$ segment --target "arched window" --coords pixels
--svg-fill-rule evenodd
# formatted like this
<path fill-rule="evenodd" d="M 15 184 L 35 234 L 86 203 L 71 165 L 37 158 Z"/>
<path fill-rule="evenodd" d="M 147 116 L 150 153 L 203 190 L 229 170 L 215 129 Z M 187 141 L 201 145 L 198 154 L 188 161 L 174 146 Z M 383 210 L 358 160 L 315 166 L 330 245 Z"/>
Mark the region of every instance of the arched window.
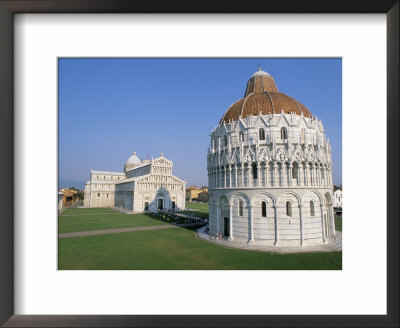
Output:
<path fill-rule="evenodd" d="M 305 142 L 305 131 L 303 128 L 301 131 L 301 142 Z"/>
<path fill-rule="evenodd" d="M 242 131 L 240 131 L 239 134 L 239 141 L 242 142 L 244 141 L 244 135 Z"/>
<path fill-rule="evenodd" d="M 254 162 L 254 164 L 252 164 L 252 171 L 253 179 L 257 179 L 257 172 L 258 174 L 257 170 L 257 166 Z"/>
<path fill-rule="evenodd" d="M 292 169 L 292 175 L 293 179 L 298 179 L 298 167 L 297 163 L 294 163 Z"/>
<path fill-rule="evenodd" d="M 228 136 L 224 135 L 224 146 L 227 146 L 228 144 L 227 137 Z"/>
<path fill-rule="evenodd" d="M 243 201 L 240 200 L 239 203 L 239 216 L 243 216 Z"/>
<path fill-rule="evenodd" d="M 287 137 L 287 131 L 286 127 L 282 127 L 281 130 L 281 139 L 285 139 L 286 141 Z"/>
<path fill-rule="evenodd" d="M 261 204 L 262 217 L 266 217 L 266 203 L 264 200 Z"/>
<path fill-rule="evenodd" d="M 314 203 L 311 199 L 310 204 L 310 214 L 311 216 L 315 216 L 315 212 Z"/>
<path fill-rule="evenodd" d="M 286 215 L 290 217 L 292 216 L 292 210 L 291 203 L 292 202 L 288 201 L 286 203 Z"/>
<path fill-rule="evenodd" d="M 259 140 L 265 140 L 265 133 L 264 129 L 260 128 L 259 131 Z"/>

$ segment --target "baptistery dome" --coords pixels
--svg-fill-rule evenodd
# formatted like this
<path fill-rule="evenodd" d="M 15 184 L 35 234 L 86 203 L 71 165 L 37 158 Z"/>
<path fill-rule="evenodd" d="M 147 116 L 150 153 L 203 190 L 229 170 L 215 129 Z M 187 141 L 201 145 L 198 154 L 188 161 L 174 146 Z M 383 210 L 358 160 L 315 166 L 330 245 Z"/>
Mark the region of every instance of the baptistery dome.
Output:
<path fill-rule="evenodd" d="M 297 247 L 329 244 L 336 239 L 332 202 L 333 195 L 331 148 L 321 120 L 311 114 L 305 106 L 296 100 L 278 91 L 272 76 L 260 69 L 250 77 L 246 87 L 245 96 L 230 106 L 223 116 L 218 125 L 211 133 L 211 138 L 207 156 L 207 165 L 209 181 L 209 234 L 214 236 L 219 235 L 237 245 L 251 243 L 256 245 Z"/>
<path fill-rule="evenodd" d="M 220 124 L 238 120 L 238 119 L 261 114 L 265 115 L 283 112 L 286 113 L 293 113 L 307 117 L 311 117 L 311 114 L 307 108 L 298 101 L 283 93 L 279 92 L 274 80 L 267 72 L 262 71 L 259 66 L 259 69 L 248 81 L 244 97 L 238 100 L 230 106 L 221 119 Z"/>

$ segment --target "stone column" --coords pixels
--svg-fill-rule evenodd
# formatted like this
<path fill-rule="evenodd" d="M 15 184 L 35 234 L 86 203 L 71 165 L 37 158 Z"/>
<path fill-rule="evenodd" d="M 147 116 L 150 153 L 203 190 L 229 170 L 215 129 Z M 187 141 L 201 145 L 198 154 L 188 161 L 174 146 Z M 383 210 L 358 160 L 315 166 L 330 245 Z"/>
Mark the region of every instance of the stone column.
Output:
<path fill-rule="evenodd" d="M 301 202 L 299 205 L 300 221 L 300 237 L 301 235 L 300 245 L 303 246 L 304 240 L 303 222 L 302 206 Z"/>
<path fill-rule="evenodd" d="M 329 184 L 329 178 L 328 169 L 326 166 L 324 170 L 325 176 L 325 186 L 328 186 Z"/>
<path fill-rule="evenodd" d="M 288 184 L 290 186 L 294 185 L 293 184 L 292 173 L 293 165 L 290 161 L 289 165 L 289 169 Z"/>
<path fill-rule="evenodd" d="M 323 166 L 320 170 L 321 174 L 321 186 L 325 186 L 325 171 Z"/>
<path fill-rule="evenodd" d="M 308 170 L 310 169 L 308 168 L 309 166 L 307 162 L 305 162 L 304 165 L 304 185 L 307 186 L 309 185 L 308 178 L 309 174 Z"/>
<path fill-rule="evenodd" d="M 229 167 L 229 188 L 232 188 L 232 169 L 230 164 Z"/>
<path fill-rule="evenodd" d="M 318 182 L 319 186 L 322 186 L 322 170 L 319 166 L 318 168 Z"/>
<path fill-rule="evenodd" d="M 254 235 L 253 220 L 253 216 L 252 205 L 248 206 L 248 208 L 250 216 L 250 234 L 249 238 L 248 243 L 254 243 Z"/>
<path fill-rule="evenodd" d="M 214 167 L 213 169 L 212 176 L 212 180 L 213 188 L 215 188 L 216 184 L 216 177 L 215 176 L 216 172 Z"/>
<path fill-rule="evenodd" d="M 273 167 L 273 186 L 277 186 L 277 166 L 276 162 L 274 162 Z"/>
<path fill-rule="evenodd" d="M 238 166 L 239 165 L 235 164 L 235 187 L 238 187 Z"/>
<path fill-rule="evenodd" d="M 226 167 L 224 167 L 222 171 L 223 183 L 222 187 L 225 188 L 226 188 Z"/>
<path fill-rule="evenodd" d="M 222 207 L 218 204 L 216 205 L 217 213 L 217 222 L 216 233 L 219 234 L 220 230 L 220 219 L 221 221 L 220 215 L 221 217 L 220 212 L 220 207 Z"/>
<path fill-rule="evenodd" d="M 265 164 L 264 179 L 264 186 L 268 186 L 268 174 L 269 164 L 267 161 Z"/>
<path fill-rule="evenodd" d="M 297 184 L 299 186 L 303 186 L 304 167 L 302 163 L 301 162 L 298 166 L 298 175 L 297 179 L 298 177 Z"/>
<path fill-rule="evenodd" d="M 261 167 L 259 163 L 257 163 L 257 186 L 260 187 L 262 178 L 261 169 Z"/>
<path fill-rule="evenodd" d="M 276 205 L 272 206 L 274 207 L 274 213 L 275 229 L 275 241 L 274 246 L 277 246 L 279 239 L 279 233 L 278 220 L 277 211 L 277 207 Z"/>
<path fill-rule="evenodd" d="M 230 222 L 229 220 L 230 228 L 230 232 L 229 241 L 233 241 L 234 240 L 233 235 L 233 214 L 232 207 L 233 207 L 230 203 L 229 207 L 230 213 Z"/>
<path fill-rule="evenodd" d="M 335 220 L 333 208 L 333 205 L 331 205 L 330 209 L 332 220 L 331 219 L 332 230 L 332 234 L 334 238 L 335 239 L 336 239 L 336 235 Z"/>
<path fill-rule="evenodd" d="M 242 172 L 241 177 L 241 187 L 244 187 L 244 166 L 245 165 L 241 164 L 241 174 Z"/>
<path fill-rule="evenodd" d="M 321 220 L 322 236 L 323 241 L 325 244 L 325 228 L 324 219 L 323 206 L 321 203 Z"/>
<path fill-rule="evenodd" d="M 247 178 L 248 176 L 247 181 L 247 185 L 248 187 L 252 187 L 252 183 L 251 179 L 252 180 L 250 176 L 251 176 L 250 171 L 250 167 L 248 164 L 247 171 Z"/>
<path fill-rule="evenodd" d="M 324 186 L 324 177 L 325 171 L 324 173 L 324 169 L 323 166 L 320 170 L 320 176 L 321 184 L 319 185 Z"/>
<path fill-rule="evenodd" d="M 317 174 L 316 163 L 314 163 L 313 168 L 313 186 L 317 186 L 318 184 Z"/>
<path fill-rule="evenodd" d="M 318 186 L 318 178 L 317 169 L 317 165 L 318 164 L 314 163 L 313 168 L 314 185 L 314 186 Z"/>

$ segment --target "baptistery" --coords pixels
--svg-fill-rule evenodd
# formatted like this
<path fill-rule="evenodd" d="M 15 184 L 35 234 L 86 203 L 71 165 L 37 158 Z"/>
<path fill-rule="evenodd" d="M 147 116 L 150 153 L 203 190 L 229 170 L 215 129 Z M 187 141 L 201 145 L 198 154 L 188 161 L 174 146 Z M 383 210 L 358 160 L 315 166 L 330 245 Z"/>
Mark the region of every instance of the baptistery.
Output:
<path fill-rule="evenodd" d="M 307 107 L 292 97 L 279 92 L 273 78 L 260 68 L 248 81 L 244 96 L 229 107 L 211 134 L 211 143 L 208 150 L 207 161 L 209 192 L 209 234 L 221 236 L 236 244 L 247 243 L 270 246 L 285 246 L 326 245 L 336 239 L 332 201 L 333 197 L 331 148 L 329 141 L 325 135 L 322 121 L 311 114 Z"/>

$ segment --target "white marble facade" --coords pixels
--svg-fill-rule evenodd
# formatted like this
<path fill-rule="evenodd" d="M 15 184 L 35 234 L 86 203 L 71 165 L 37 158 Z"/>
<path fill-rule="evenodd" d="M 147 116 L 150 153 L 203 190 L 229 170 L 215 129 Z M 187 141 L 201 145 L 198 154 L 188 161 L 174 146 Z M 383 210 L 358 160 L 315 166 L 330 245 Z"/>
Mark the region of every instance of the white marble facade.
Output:
<path fill-rule="evenodd" d="M 339 189 L 334 192 L 334 198 L 333 207 L 342 208 L 343 204 L 342 195 L 342 190 Z"/>
<path fill-rule="evenodd" d="M 325 136 L 322 122 L 303 108 L 297 113 L 288 111 L 285 102 L 273 102 L 275 89 L 268 91 L 261 85 L 261 92 L 271 104 L 258 111 L 257 106 L 263 107 L 262 101 L 253 103 L 252 108 L 237 107 L 236 112 L 228 110 L 217 127 L 211 132 L 211 144 L 208 150 L 207 163 L 209 184 L 210 234 L 221 234 L 233 242 L 245 242 L 263 245 L 289 246 L 318 245 L 334 240 L 336 235 L 333 212 L 333 194 L 331 148 L 328 140 Z M 256 83 L 254 76 L 259 76 L 265 73 L 269 80 L 265 79 L 259 83 L 274 82 L 268 74 L 259 70 L 247 84 Z M 253 114 L 246 114 L 246 110 L 252 110 Z M 267 112 L 267 108 L 272 108 L 271 112 Z M 251 96 L 253 92 L 245 92 Z"/>
<path fill-rule="evenodd" d="M 134 213 L 149 211 L 181 209 L 185 209 L 185 188 L 186 182 L 173 175 L 172 170 L 173 163 L 162 155 L 158 158 L 150 160 L 145 160 L 141 161 L 137 155 L 133 153 L 124 166 L 124 172 L 91 171 L 90 181 L 86 182 L 84 205 L 88 207 L 118 207 Z"/>

